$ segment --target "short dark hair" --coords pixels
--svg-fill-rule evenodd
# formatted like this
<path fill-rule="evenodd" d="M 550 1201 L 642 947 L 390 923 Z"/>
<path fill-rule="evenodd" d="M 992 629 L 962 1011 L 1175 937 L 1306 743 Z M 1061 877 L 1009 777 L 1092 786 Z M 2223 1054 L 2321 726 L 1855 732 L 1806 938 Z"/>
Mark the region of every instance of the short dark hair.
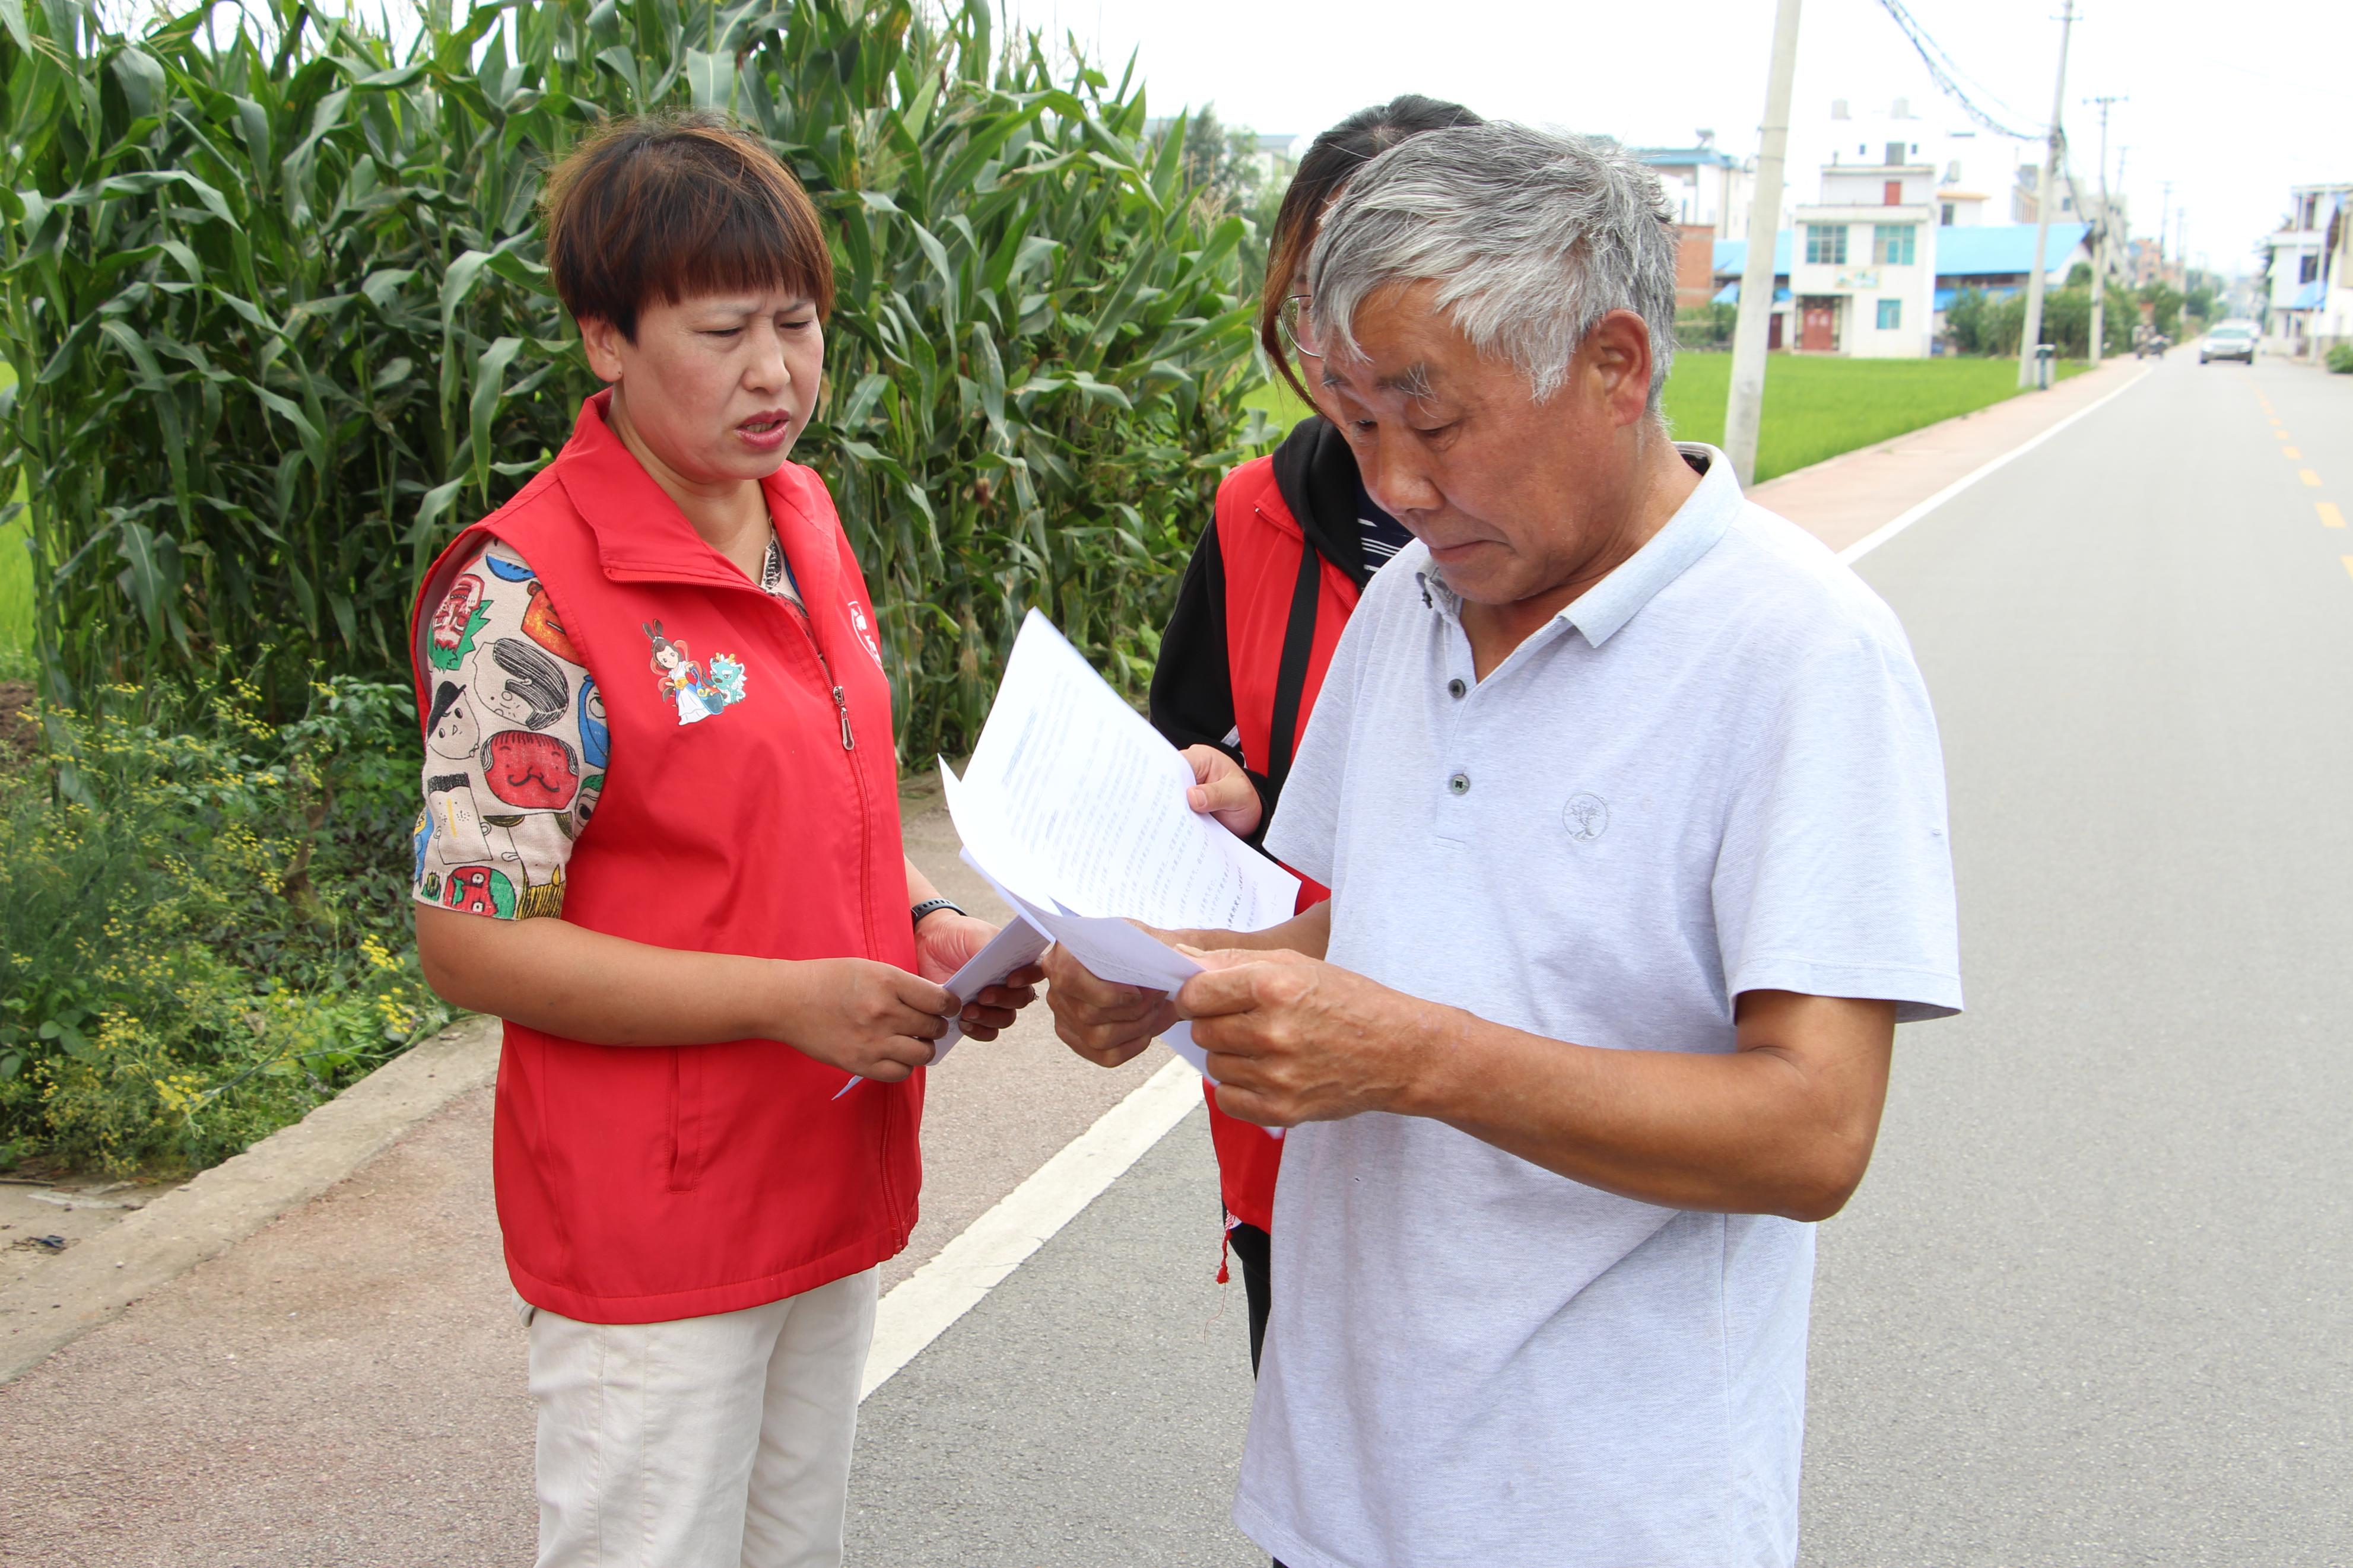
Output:
<path fill-rule="evenodd" d="M 1299 381 L 1280 332 L 1279 319 L 1296 271 L 1312 249 L 1322 214 L 1360 168 L 1391 146 L 1424 132 L 1484 124 L 1481 117 L 1461 105 L 1417 94 L 1403 94 L 1385 104 L 1360 110 L 1316 136 L 1301 160 L 1281 204 L 1271 237 L 1258 319 L 1259 339 L 1278 373 L 1312 405 L 1314 397 Z"/>
<path fill-rule="evenodd" d="M 576 321 L 607 320 L 633 341 L 639 310 L 657 297 L 670 303 L 709 293 L 776 288 L 803 291 L 825 318 L 834 300 L 833 268 L 823 224 L 800 183 L 759 140 L 720 113 L 699 112 L 628 117 L 613 121 L 581 142 L 550 172 L 542 203 L 547 235 L 547 261 L 556 292 Z"/>

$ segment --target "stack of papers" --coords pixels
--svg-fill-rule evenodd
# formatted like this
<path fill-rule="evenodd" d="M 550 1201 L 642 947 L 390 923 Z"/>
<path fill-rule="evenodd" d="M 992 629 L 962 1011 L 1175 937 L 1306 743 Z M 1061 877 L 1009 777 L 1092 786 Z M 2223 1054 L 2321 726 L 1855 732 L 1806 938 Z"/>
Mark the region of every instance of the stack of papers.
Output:
<path fill-rule="evenodd" d="M 941 763 L 945 804 L 964 845 L 963 856 L 1034 930 L 1059 942 L 1092 972 L 1107 980 L 1165 992 L 1178 989 L 1201 965 L 1133 925 L 1253 931 L 1282 923 L 1295 912 L 1299 880 L 1187 804 L 1194 775 L 1188 763 L 1097 674 L 1041 614 L 1032 609 L 1018 635 L 997 698 L 963 778 Z M 1198 1070 L 1205 1059 L 1181 1022 L 1162 1037 Z"/>
<path fill-rule="evenodd" d="M 940 761 L 945 803 L 964 846 L 962 856 L 1019 916 L 946 984 L 966 1002 L 1060 942 L 1092 973 L 1116 983 L 1173 993 L 1202 966 L 1130 921 L 1166 929 L 1262 930 L 1294 914 L 1299 880 L 1187 804 L 1192 768 L 1087 662 L 1040 613 L 1032 608 L 1018 634 L 997 695 L 963 778 Z M 1205 1057 L 1182 1022 L 1161 1037 L 1187 1061 L 1206 1073 Z M 933 1061 L 935 1066 L 962 1033 L 953 1026 Z"/>

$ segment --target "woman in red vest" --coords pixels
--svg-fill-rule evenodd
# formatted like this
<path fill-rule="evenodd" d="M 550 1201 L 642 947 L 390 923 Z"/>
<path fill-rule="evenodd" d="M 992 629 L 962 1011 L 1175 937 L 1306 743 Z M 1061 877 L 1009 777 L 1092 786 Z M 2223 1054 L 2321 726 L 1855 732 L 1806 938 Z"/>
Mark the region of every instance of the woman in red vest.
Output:
<path fill-rule="evenodd" d="M 1166 738 L 1185 751 L 1198 781 L 1191 803 L 1255 845 L 1261 841 L 1339 636 L 1368 577 L 1410 539 L 1405 529 L 1369 499 L 1344 437 L 1320 414 L 1302 420 L 1271 456 L 1240 466 L 1226 477 L 1181 585 L 1150 687 L 1150 719 Z M 1303 280 L 1321 216 L 1356 170 L 1390 145 L 1423 132 L 1481 122 L 1478 116 L 1459 105 L 1410 94 L 1354 114 L 1317 137 L 1301 161 L 1278 213 L 1261 303 L 1259 335 L 1271 363 L 1311 405 L 1320 370 Z M 1231 1251 L 1242 1261 L 1253 1368 L 1260 1360 L 1270 1304 L 1269 1228 L 1282 1142 L 1265 1130 L 1223 1114 L 1212 1085 L 1207 1092 Z M 1301 909 L 1328 895 L 1311 884 L 1302 889 Z"/>
<path fill-rule="evenodd" d="M 505 1019 L 492 1158 L 506 1262 L 529 1326 L 543 1568 L 809 1568 L 839 1563 L 849 1450 L 881 1262 L 903 1248 L 916 1217 L 923 1068 L 953 1023 L 986 1039 L 1031 997 L 1024 973 L 965 1006 L 941 984 L 994 933 L 941 899 L 902 854 L 889 693 L 871 598 L 822 480 L 786 458 L 818 399 L 833 272 L 817 211 L 766 149 L 713 115 L 618 122 L 587 141 L 551 174 L 545 203 L 550 272 L 606 389 L 582 407 L 572 440 L 507 506 L 464 532 L 433 567 L 417 597 L 413 651 L 427 756 L 415 858 L 419 953 L 431 984 L 451 1002 Z"/>

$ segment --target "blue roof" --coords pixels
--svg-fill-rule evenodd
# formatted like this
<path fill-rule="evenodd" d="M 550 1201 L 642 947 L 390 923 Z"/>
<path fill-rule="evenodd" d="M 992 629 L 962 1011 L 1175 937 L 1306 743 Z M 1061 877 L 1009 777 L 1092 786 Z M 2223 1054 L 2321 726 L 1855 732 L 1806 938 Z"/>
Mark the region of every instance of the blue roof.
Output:
<path fill-rule="evenodd" d="M 1718 240 L 1714 245 L 1713 269 L 1716 277 L 1737 276 L 1744 270 L 1747 245 L 1746 240 Z M 1776 275 L 1786 275 L 1789 268 L 1791 235 L 1785 229 L 1777 235 L 1775 256 Z"/>
<path fill-rule="evenodd" d="M 1651 165 L 1705 165 L 1736 168 L 1741 167 L 1738 160 L 1713 147 L 1685 149 L 1641 148 L 1630 150 L 1639 162 Z"/>
<path fill-rule="evenodd" d="M 2321 307 L 2325 292 L 2325 286 L 2322 281 L 2316 279 L 2304 286 L 2289 305 L 2284 309 L 2298 310 L 2316 310 Z"/>
<path fill-rule="evenodd" d="M 2027 274 L 2032 269 L 2036 225 L 1943 226 L 1936 229 L 1936 268 L 1938 278 Z M 2055 223 L 2051 226 L 2045 263 L 2053 269 L 2063 266 L 2089 230 L 2083 223 Z M 1747 242 L 1724 239 L 1714 246 L 1713 268 L 1716 278 L 1736 277 L 1744 268 Z M 1789 269 L 1792 233 L 1785 229 L 1776 236 L 1776 273 L 1785 277 Z"/>
<path fill-rule="evenodd" d="M 1712 299 L 1712 302 L 1723 304 L 1737 304 L 1741 287 L 1740 281 L 1736 279 L 1723 287 Z M 1777 305 L 1789 302 L 1791 296 L 1790 291 L 1786 286 L 1775 289 L 1774 301 Z"/>
<path fill-rule="evenodd" d="M 1940 227 L 1936 234 L 1936 268 L 1938 278 L 2030 273 L 2033 268 L 2036 225 L 2010 225 L 2006 226 L 1957 226 Z M 2087 224 L 2053 222 L 2050 227 L 2045 266 L 2053 268 L 2062 268 L 2089 230 Z"/>

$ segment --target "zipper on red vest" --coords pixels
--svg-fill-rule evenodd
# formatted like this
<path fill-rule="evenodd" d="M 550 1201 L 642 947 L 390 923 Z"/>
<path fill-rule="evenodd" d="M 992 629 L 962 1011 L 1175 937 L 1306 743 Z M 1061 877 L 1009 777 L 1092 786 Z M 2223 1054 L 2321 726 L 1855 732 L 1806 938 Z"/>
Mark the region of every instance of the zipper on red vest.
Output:
<path fill-rule="evenodd" d="M 818 648 L 812 627 L 811 643 L 828 685 L 839 722 L 842 746 L 845 752 L 855 751 L 855 742 L 847 704 L 845 689 L 834 679 L 828 662 L 821 648 Z"/>

